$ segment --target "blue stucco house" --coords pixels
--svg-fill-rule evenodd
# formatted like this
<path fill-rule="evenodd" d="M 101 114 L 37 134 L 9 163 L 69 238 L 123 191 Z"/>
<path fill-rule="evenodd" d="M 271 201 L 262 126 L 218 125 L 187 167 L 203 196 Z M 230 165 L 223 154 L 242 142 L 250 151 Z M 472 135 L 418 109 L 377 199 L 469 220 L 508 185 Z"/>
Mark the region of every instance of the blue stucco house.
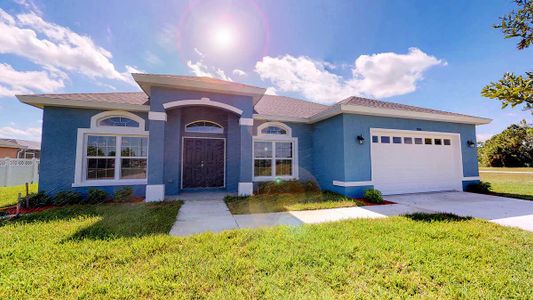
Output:
<path fill-rule="evenodd" d="M 364 190 L 374 187 L 386 194 L 449 190 L 461 190 L 468 184 L 479 180 L 478 174 L 475 126 L 490 123 L 489 119 L 351 96 L 331 106 L 281 96 L 265 95 L 265 89 L 211 78 L 146 74 L 131 74 L 144 92 L 134 93 L 102 93 L 18 95 L 20 101 L 43 109 L 42 150 L 39 189 L 52 194 L 64 190 L 75 190 L 85 193 L 92 187 L 112 191 L 123 186 L 133 186 L 136 194 L 145 196 L 147 201 L 157 201 L 176 196 L 185 191 L 218 189 L 243 195 L 251 194 L 258 182 L 280 179 L 314 180 L 321 188 L 352 196 L 361 196 Z"/>

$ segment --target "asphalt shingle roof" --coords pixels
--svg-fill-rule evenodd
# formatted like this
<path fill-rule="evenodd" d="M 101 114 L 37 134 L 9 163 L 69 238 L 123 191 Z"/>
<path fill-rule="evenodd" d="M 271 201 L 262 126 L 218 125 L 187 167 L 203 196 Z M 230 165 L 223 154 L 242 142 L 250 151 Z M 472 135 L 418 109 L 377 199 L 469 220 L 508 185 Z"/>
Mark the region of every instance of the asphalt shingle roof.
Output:
<path fill-rule="evenodd" d="M 148 103 L 148 96 L 143 92 L 115 92 L 111 93 L 77 93 L 55 94 L 50 94 L 28 95 L 26 96 L 32 96 L 43 97 L 61 100 L 70 101 L 89 101 L 107 103 L 117 103 L 132 104 L 143 105 Z"/>
<path fill-rule="evenodd" d="M 350 105 L 394 110 L 436 114 L 440 115 L 457 116 L 465 116 L 467 115 L 438 110 L 413 106 L 402 104 L 358 97 L 349 97 L 331 106 L 324 105 L 307 101 L 284 96 L 268 95 L 263 95 L 254 107 L 255 113 L 265 115 L 282 117 L 305 118 L 309 118 L 321 112 L 333 107 L 341 105 Z M 149 97 L 143 92 L 117 92 L 115 93 L 84 93 L 54 94 L 26 95 L 32 97 L 42 97 L 60 100 L 64 100 L 66 105 L 71 101 L 89 101 L 93 102 L 140 105 L 145 105 L 149 104 Z M 252 87 L 240 83 L 232 82 L 206 77 L 200 77 L 169 75 L 165 75 L 149 74 L 150 76 L 176 78 L 182 78 L 191 81 L 196 81 L 204 83 L 213 83 L 226 85 L 236 87 Z"/>
<path fill-rule="evenodd" d="M 338 104 L 351 105 L 379 108 L 395 110 L 406 111 L 420 112 L 427 113 L 440 114 L 460 116 L 466 116 L 466 115 L 444 111 L 408 105 L 397 103 L 364 98 L 352 96 L 339 102 Z"/>
<path fill-rule="evenodd" d="M 293 98 L 282 96 L 264 95 L 254 108 L 256 113 L 266 115 L 290 117 L 303 118 L 308 118 L 328 108 L 329 106 Z"/>

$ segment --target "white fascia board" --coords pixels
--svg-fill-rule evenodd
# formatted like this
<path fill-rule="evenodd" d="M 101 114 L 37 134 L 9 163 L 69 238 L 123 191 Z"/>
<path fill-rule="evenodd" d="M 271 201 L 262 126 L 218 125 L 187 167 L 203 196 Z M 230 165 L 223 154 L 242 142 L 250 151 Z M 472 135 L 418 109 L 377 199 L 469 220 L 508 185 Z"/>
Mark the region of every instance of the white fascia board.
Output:
<path fill-rule="evenodd" d="M 76 100 L 71 101 L 67 101 L 64 99 L 59 99 L 34 95 L 16 95 L 20 102 L 36 107 L 41 109 L 46 106 L 63 107 L 68 107 L 90 109 L 117 110 L 121 110 L 143 112 L 147 112 L 151 109 L 148 105 L 144 105 L 121 103 L 100 102 L 90 101 L 80 101 Z"/>
<path fill-rule="evenodd" d="M 387 109 L 354 105 L 340 105 L 340 109 L 342 113 L 349 113 L 365 115 L 389 117 L 426 120 L 435 121 L 467 124 L 482 125 L 490 123 L 493 119 L 462 115 L 452 115 L 433 113 L 420 112 L 400 110 Z"/>

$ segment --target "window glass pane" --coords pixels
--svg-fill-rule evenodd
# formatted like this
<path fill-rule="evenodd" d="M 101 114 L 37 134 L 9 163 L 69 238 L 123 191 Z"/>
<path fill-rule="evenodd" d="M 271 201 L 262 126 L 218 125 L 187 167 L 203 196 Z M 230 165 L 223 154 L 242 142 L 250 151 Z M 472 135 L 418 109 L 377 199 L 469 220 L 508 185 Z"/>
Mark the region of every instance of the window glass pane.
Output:
<path fill-rule="evenodd" d="M 99 124 L 101 126 L 110 126 L 129 127 L 138 127 L 140 126 L 138 122 L 126 117 L 110 117 L 100 121 Z"/>
<path fill-rule="evenodd" d="M 451 143 L 450 139 L 444 139 L 444 145 L 451 145 Z"/>
<path fill-rule="evenodd" d="M 283 135 L 287 134 L 287 131 L 284 129 L 280 127 L 276 126 L 270 126 L 263 128 L 261 131 L 262 134 L 270 134 L 279 135 Z"/>
<path fill-rule="evenodd" d="M 292 143 L 290 142 L 277 142 L 275 143 L 276 147 L 276 157 L 279 158 L 292 158 Z"/>
<path fill-rule="evenodd" d="M 381 136 L 381 143 L 390 143 L 390 137 L 386 136 Z"/>
<path fill-rule="evenodd" d="M 430 138 L 425 138 L 424 140 L 424 144 L 429 145 L 433 144 L 432 143 L 432 139 Z"/>
<path fill-rule="evenodd" d="M 146 179 L 146 171 L 147 159 L 121 159 L 121 179 Z"/>
<path fill-rule="evenodd" d="M 254 161 L 254 176 L 272 176 L 272 160 L 271 160 L 258 159 Z"/>
<path fill-rule="evenodd" d="M 147 157 L 147 142 L 148 142 L 146 137 L 122 137 L 121 152 L 121 157 Z"/>
<path fill-rule="evenodd" d="M 87 147 L 87 156 L 115 156 L 116 152 L 116 137 L 112 136 L 88 136 Z"/>
<path fill-rule="evenodd" d="M 276 172 L 275 176 L 291 176 L 292 174 L 292 160 L 278 160 L 280 159 L 276 160 Z"/>
<path fill-rule="evenodd" d="M 254 157 L 257 158 L 271 158 L 272 156 L 272 142 L 255 142 L 254 145 Z"/>
<path fill-rule="evenodd" d="M 393 143 L 397 144 L 401 144 L 402 138 L 400 137 L 393 137 Z"/>
<path fill-rule="evenodd" d="M 202 133 L 219 134 L 223 133 L 223 128 L 219 125 L 215 123 L 207 121 L 199 121 L 187 125 L 185 129 L 186 132 L 197 133 Z"/>
<path fill-rule="evenodd" d="M 108 159 L 92 158 L 88 158 L 87 161 L 87 179 L 91 180 L 110 179 L 114 179 L 115 163 L 115 159 Z"/>
<path fill-rule="evenodd" d="M 378 136 L 372 136 L 372 142 L 374 143 L 378 143 Z"/>
<path fill-rule="evenodd" d="M 404 137 L 404 143 L 407 144 L 412 144 L 413 142 L 412 138 L 410 137 Z"/>
<path fill-rule="evenodd" d="M 422 144 L 422 138 L 415 138 L 415 144 Z"/>
<path fill-rule="evenodd" d="M 434 141 L 435 145 L 442 145 L 442 140 L 440 139 L 435 139 Z"/>

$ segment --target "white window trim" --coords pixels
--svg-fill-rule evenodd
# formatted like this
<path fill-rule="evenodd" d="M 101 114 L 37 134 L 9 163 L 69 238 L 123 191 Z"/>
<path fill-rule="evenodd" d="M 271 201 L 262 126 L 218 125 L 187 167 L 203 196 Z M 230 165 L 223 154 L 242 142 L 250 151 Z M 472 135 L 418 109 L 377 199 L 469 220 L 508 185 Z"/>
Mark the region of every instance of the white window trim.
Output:
<path fill-rule="evenodd" d="M 292 131 L 290 127 L 280 122 L 265 122 L 257 127 L 257 136 L 264 137 L 292 137 Z M 287 133 L 282 135 L 280 134 L 264 134 L 263 135 L 262 130 L 268 127 L 273 126 L 282 128 L 282 129 L 286 130 Z"/>
<path fill-rule="evenodd" d="M 139 123 L 139 127 L 126 127 L 129 128 L 134 128 L 144 130 L 145 128 L 145 120 L 142 118 L 130 112 L 117 110 L 112 110 L 114 111 L 105 111 L 101 113 L 97 114 L 92 117 L 91 118 L 91 128 L 117 128 L 117 126 L 103 126 L 99 125 L 99 122 L 104 119 L 111 117 L 123 117 L 131 119 Z"/>
<path fill-rule="evenodd" d="M 258 182 L 271 181 L 276 179 L 289 180 L 299 180 L 299 169 L 298 146 L 298 138 L 292 137 L 292 131 L 290 127 L 280 122 L 267 122 L 257 126 L 257 136 L 253 136 L 252 149 L 252 173 L 254 182 Z M 288 176 L 274 176 L 275 170 L 275 164 L 272 165 L 272 176 L 255 176 L 255 142 L 262 142 L 260 141 L 271 142 L 292 142 L 292 175 Z M 277 126 L 286 130 L 287 134 L 282 135 L 274 134 L 262 134 L 261 130 L 269 126 Z M 273 144 L 272 154 L 272 158 L 265 158 L 274 161 L 276 160 L 275 153 L 275 147 Z"/>
<path fill-rule="evenodd" d="M 115 179 L 109 180 L 87 180 L 85 175 L 86 173 L 86 152 L 87 136 L 92 135 L 117 136 L 117 147 L 120 147 L 121 138 L 125 136 L 142 137 L 149 137 L 149 132 L 144 130 L 145 126 L 144 120 L 137 116 L 127 112 L 113 111 L 99 113 L 91 118 L 91 128 L 78 128 L 77 137 L 74 182 L 71 187 L 109 186 L 120 185 L 143 185 L 147 184 L 147 179 L 120 179 L 120 163 L 115 166 Z M 97 126 L 99 120 L 111 116 L 118 116 L 131 118 L 139 123 L 140 127 L 127 127 Z"/>

